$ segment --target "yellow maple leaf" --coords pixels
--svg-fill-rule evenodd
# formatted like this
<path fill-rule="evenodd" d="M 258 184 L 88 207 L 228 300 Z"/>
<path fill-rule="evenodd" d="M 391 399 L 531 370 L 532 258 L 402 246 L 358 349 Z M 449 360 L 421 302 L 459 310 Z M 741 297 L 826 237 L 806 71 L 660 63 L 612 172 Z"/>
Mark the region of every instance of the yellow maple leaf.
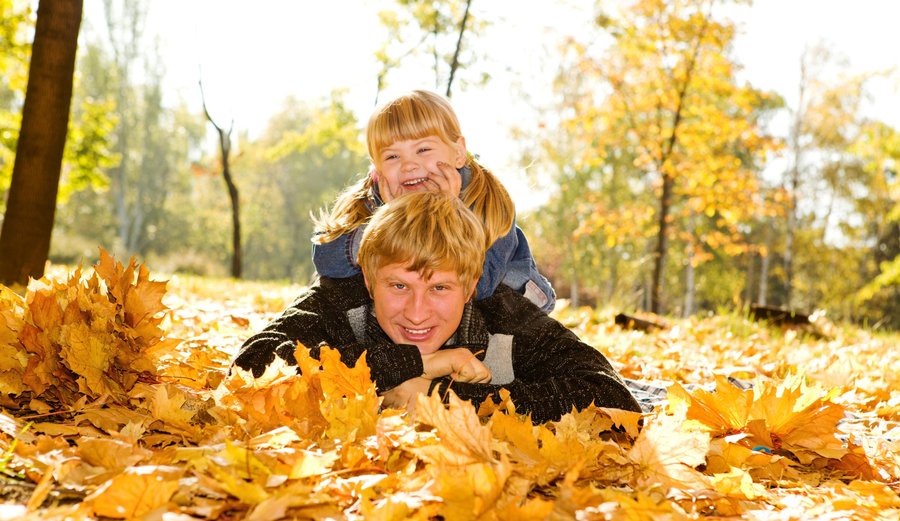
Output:
<path fill-rule="evenodd" d="M 414 449 L 414 453 L 428 462 L 443 466 L 456 466 L 495 461 L 492 449 L 490 427 L 483 426 L 471 402 L 460 400 L 452 390 L 449 393 L 449 406 L 445 406 L 437 392 L 429 396 L 421 394 L 417 397 L 417 420 L 436 429 L 439 439 L 438 443 Z"/>
<path fill-rule="evenodd" d="M 364 354 L 351 369 L 341 361 L 338 350 L 322 346 L 320 353 L 321 371 L 317 375 L 321 383 L 324 399 L 319 407 L 329 425 L 325 435 L 331 439 L 340 439 L 347 443 L 366 437 L 374 433 L 380 405 L 380 400 L 377 395 Z"/>
<path fill-rule="evenodd" d="M 144 265 L 139 265 L 137 280 L 129 287 L 125 297 L 124 308 L 125 323 L 134 328 L 142 337 L 151 338 L 159 335 L 157 325 L 163 318 L 156 316 L 168 308 L 162 302 L 166 291 L 167 281 L 154 281 L 149 278 L 149 269 Z"/>
<path fill-rule="evenodd" d="M 95 515 L 118 519 L 136 519 L 153 510 L 168 503 L 179 487 L 179 481 L 184 471 L 178 467 L 160 466 L 143 466 L 129 468 L 109 480 L 84 499 L 92 507 Z"/>
<path fill-rule="evenodd" d="M 445 519 L 476 519 L 494 507 L 503 492 L 504 487 L 512 471 L 512 466 L 504 457 L 498 461 L 473 463 L 461 466 L 431 465 L 430 472 L 435 483 L 434 492 L 443 500 L 439 512 Z"/>
<path fill-rule="evenodd" d="M 626 434 L 632 438 L 636 438 L 639 434 L 639 423 L 643 416 L 641 413 L 622 409 L 604 408 L 598 408 L 610 417 L 614 425 L 625 429 Z"/>
<path fill-rule="evenodd" d="M 62 326 L 60 336 L 60 359 L 72 372 L 79 376 L 78 381 L 81 392 L 89 396 L 98 397 L 110 393 L 121 401 L 124 397 L 120 386 L 112 380 L 106 377 L 106 373 L 109 369 L 116 351 L 115 339 L 105 331 L 92 331 L 87 323 L 83 322 Z"/>
<path fill-rule="evenodd" d="M 596 506 L 584 509 L 585 517 L 592 519 L 602 519 L 620 521 L 642 521 L 646 520 L 663 521 L 671 521 L 688 519 L 672 502 L 655 494 L 652 496 L 642 492 L 630 493 L 613 489 L 604 489 L 597 492 L 603 502 Z"/>
<path fill-rule="evenodd" d="M 19 334 L 19 339 L 28 352 L 33 355 L 28 358 L 28 362 L 22 377 L 23 381 L 36 395 L 40 396 L 50 387 L 67 381 L 75 382 L 60 364 L 57 346 L 53 343 L 48 333 L 29 323 L 25 323 Z"/>
<path fill-rule="evenodd" d="M 505 442 L 506 446 L 504 452 L 512 457 L 514 461 L 520 462 L 528 468 L 533 470 L 535 465 L 543 459 L 539 447 L 537 429 L 528 418 L 520 418 L 497 410 L 492 416 L 489 424 L 493 435 L 498 442 Z"/>
<path fill-rule="evenodd" d="M 726 377 L 717 374 L 715 392 L 709 392 L 699 389 L 689 393 L 676 382 L 669 387 L 667 395 L 670 407 L 674 409 L 683 406 L 686 410 L 686 418 L 691 421 L 696 422 L 704 429 L 709 431 L 713 437 L 735 433 L 745 428 L 754 395 L 752 390 L 742 390 L 730 383 Z"/>
<path fill-rule="evenodd" d="M 291 479 L 295 479 L 306 478 L 312 476 L 320 476 L 332 470 L 335 463 L 341 456 L 335 451 L 320 452 L 308 450 L 302 450 L 297 453 L 298 458 L 292 462 L 292 467 L 288 476 Z"/>
<path fill-rule="evenodd" d="M 126 291 L 134 276 L 135 259 L 132 257 L 128 267 L 116 261 L 104 248 L 99 247 L 99 261 L 94 267 L 95 271 L 104 281 L 112 301 L 119 306 L 124 306 Z"/>
<path fill-rule="evenodd" d="M 728 497 L 738 499 L 754 500 L 767 497 L 766 489 L 761 485 L 754 483 L 750 474 L 741 469 L 732 467 L 728 472 L 716 474 L 711 477 L 710 481 L 714 489 L 721 494 Z"/>
<path fill-rule="evenodd" d="M 58 300 L 53 287 L 38 289 L 28 295 L 27 304 L 26 321 L 34 324 L 34 326 L 41 330 L 48 330 L 58 327 L 62 321 L 63 309 Z"/>
<path fill-rule="evenodd" d="M 697 430 L 686 430 L 676 417 L 661 415 L 654 418 L 643 430 L 628 453 L 628 458 L 636 467 L 634 480 L 636 488 L 647 489 L 659 485 L 665 490 L 675 488 L 684 490 L 705 489 L 709 488 L 708 478 L 694 468 L 705 463 L 710 444 L 710 437 L 708 433 Z"/>

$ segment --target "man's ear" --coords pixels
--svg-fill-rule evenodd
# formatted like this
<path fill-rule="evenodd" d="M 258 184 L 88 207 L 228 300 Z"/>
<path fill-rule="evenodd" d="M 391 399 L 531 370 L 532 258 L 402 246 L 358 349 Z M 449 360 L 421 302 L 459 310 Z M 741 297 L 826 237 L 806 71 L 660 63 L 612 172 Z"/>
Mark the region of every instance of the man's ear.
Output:
<path fill-rule="evenodd" d="M 455 146 L 457 154 L 455 158 L 454 166 L 458 169 L 463 167 L 466 163 L 467 159 L 467 151 L 465 139 L 462 135 L 457 140 Z"/>
<path fill-rule="evenodd" d="M 477 279 L 472 282 L 468 293 L 469 297 L 468 296 L 467 302 L 472 300 L 473 299 L 477 296 L 476 293 L 477 284 L 478 280 Z"/>
<path fill-rule="evenodd" d="M 364 271 L 362 272 L 363 276 L 365 285 L 370 296 L 371 298 L 372 294 L 372 287 Z"/>

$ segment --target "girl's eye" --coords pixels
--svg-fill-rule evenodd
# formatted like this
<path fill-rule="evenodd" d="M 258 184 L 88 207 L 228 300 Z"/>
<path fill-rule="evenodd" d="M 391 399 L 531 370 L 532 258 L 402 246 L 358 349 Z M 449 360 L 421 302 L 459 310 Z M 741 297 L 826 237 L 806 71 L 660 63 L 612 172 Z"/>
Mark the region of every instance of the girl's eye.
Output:
<path fill-rule="evenodd" d="M 393 154 L 386 156 L 383 159 L 383 161 L 387 161 L 389 160 L 396 159 L 397 157 L 397 155 Z"/>
<path fill-rule="evenodd" d="M 419 153 L 427 152 L 433 149 L 430 148 L 428 147 L 423 147 L 418 150 Z"/>

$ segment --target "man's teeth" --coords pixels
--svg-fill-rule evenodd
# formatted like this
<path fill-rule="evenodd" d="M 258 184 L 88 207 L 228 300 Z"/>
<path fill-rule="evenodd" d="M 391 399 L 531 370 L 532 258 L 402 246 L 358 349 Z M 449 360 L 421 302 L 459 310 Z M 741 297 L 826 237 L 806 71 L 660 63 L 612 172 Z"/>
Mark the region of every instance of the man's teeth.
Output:
<path fill-rule="evenodd" d="M 418 335 L 427 333 L 430 329 L 430 328 L 425 329 L 417 330 L 406 328 L 404 329 L 411 334 Z"/>

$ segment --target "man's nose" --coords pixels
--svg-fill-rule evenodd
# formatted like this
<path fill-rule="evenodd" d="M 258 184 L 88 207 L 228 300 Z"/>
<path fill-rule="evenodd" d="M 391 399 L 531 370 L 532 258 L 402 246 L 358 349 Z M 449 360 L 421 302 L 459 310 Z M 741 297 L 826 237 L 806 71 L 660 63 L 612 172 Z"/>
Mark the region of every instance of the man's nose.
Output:
<path fill-rule="evenodd" d="M 429 314 L 428 304 L 424 294 L 413 294 L 406 300 L 405 314 L 407 319 L 413 324 L 417 325 L 423 323 L 428 318 Z"/>

